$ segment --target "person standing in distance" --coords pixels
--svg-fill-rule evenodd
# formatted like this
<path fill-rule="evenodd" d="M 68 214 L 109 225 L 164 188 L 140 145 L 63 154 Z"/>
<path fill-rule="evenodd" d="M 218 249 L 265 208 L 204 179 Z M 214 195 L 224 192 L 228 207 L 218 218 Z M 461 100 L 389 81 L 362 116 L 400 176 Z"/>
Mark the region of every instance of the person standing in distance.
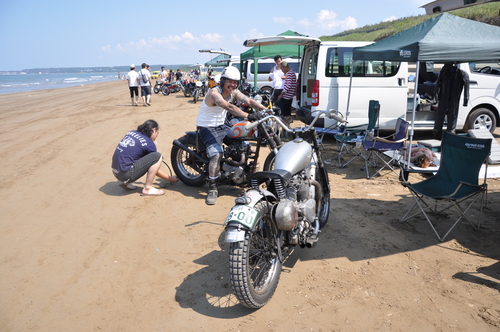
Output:
<path fill-rule="evenodd" d="M 136 68 L 134 64 L 130 64 L 130 70 L 127 74 L 127 81 L 129 86 L 130 96 L 132 102 L 132 106 L 138 106 L 138 102 L 137 104 L 139 94 L 138 90 L 139 82 L 138 74 L 135 70 Z"/>
<path fill-rule="evenodd" d="M 168 72 L 164 69 L 166 68 L 162 66 L 161 69 L 161 70 L 158 76 L 159 81 L 165 82 L 166 81 L 168 76 Z"/>
<path fill-rule="evenodd" d="M 292 102 L 296 91 L 297 85 L 296 75 L 287 62 L 283 61 L 281 64 L 281 69 L 285 75 L 285 82 L 282 91 L 278 97 L 278 106 L 281 110 L 283 119 L 288 127 L 291 121 Z"/>
<path fill-rule="evenodd" d="M 280 64 L 281 66 L 282 59 L 281 55 L 276 55 L 274 58 L 275 65 L 271 70 L 269 76 L 268 81 L 272 82 L 273 94 L 271 98 L 271 102 L 274 103 L 276 102 L 278 97 L 281 93 L 283 88 L 283 79 L 285 79 L 284 73 L 281 69 Z"/>
<path fill-rule="evenodd" d="M 205 145 L 207 154 L 210 160 L 209 165 L 208 194 L 206 200 L 206 204 L 211 205 L 215 204 L 218 196 L 217 183 L 217 179 L 219 175 L 220 163 L 223 153 L 222 141 L 230 128 L 225 122 L 227 111 L 237 117 L 246 118 L 250 121 L 254 121 L 262 118 L 261 113 L 246 113 L 231 103 L 235 100 L 239 100 L 253 108 L 260 111 L 267 109 L 262 104 L 248 97 L 238 90 L 239 81 L 241 77 L 238 69 L 234 67 L 230 66 L 224 68 L 221 74 L 220 84 L 208 90 L 207 94 L 203 100 L 196 122 L 198 136 Z"/>
<path fill-rule="evenodd" d="M 149 66 L 145 63 L 144 64 L 143 62 L 141 71 L 139 73 L 139 79 L 141 87 L 141 95 L 143 102 L 143 106 L 149 106 L 151 105 L 150 101 L 151 95 L 151 75 L 148 69 Z"/>

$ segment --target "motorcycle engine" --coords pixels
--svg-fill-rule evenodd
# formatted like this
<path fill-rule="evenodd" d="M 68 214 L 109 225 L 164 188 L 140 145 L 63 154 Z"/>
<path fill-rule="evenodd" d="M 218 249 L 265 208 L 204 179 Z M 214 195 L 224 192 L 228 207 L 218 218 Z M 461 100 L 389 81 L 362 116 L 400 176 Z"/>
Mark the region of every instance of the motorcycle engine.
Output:
<path fill-rule="evenodd" d="M 246 173 L 244 169 L 247 163 L 246 156 L 248 156 L 251 147 L 249 143 L 245 141 L 241 141 L 239 142 L 235 142 L 231 144 L 225 149 L 224 154 L 224 158 L 228 159 L 233 161 L 233 164 L 226 162 L 222 165 L 222 177 L 228 179 L 232 180 L 237 185 L 243 184 L 246 180 Z"/>
<path fill-rule="evenodd" d="M 276 208 L 275 213 L 275 219 L 280 230 L 290 231 L 295 228 L 300 220 L 306 220 L 310 225 L 314 223 L 316 216 L 316 204 L 314 186 L 311 186 L 307 180 L 307 176 L 304 174 L 302 175 L 298 175 L 291 180 L 290 185 L 287 189 L 287 198 L 281 199 Z"/>

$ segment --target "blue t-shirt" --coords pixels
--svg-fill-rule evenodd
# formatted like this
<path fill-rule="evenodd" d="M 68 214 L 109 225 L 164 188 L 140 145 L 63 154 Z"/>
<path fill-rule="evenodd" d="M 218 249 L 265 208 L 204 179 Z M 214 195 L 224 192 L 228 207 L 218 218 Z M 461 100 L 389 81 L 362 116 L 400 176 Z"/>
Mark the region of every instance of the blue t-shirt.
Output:
<path fill-rule="evenodd" d="M 126 134 L 117 147 L 112 158 L 112 169 L 116 172 L 124 172 L 129 170 L 133 163 L 150 153 L 157 151 L 156 146 L 150 138 L 137 131 L 133 130 Z"/>

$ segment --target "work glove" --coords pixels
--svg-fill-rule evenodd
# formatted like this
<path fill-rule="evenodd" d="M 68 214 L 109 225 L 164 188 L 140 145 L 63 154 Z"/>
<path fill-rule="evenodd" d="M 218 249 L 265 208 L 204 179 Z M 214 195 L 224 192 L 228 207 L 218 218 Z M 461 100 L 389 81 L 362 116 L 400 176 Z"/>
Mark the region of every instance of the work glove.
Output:
<path fill-rule="evenodd" d="M 253 113 L 249 113 L 247 117 L 248 120 L 252 122 L 255 121 L 257 121 L 263 118 L 263 115 L 259 112 L 255 112 Z"/>

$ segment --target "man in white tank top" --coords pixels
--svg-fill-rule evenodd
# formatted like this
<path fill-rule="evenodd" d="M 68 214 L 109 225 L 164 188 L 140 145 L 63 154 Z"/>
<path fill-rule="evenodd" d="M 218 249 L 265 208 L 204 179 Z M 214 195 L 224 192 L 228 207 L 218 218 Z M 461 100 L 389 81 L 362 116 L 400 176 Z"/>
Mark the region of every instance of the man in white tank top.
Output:
<path fill-rule="evenodd" d="M 207 153 L 210 159 L 209 168 L 209 188 L 206 200 L 206 204 L 211 205 L 215 205 L 218 195 L 217 182 L 220 166 L 220 159 L 223 153 L 222 141 L 230 128 L 224 124 L 227 112 L 229 112 L 235 116 L 254 121 L 262 117 L 261 113 L 247 113 L 230 103 L 236 99 L 247 104 L 253 108 L 259 110 L 265 110 L 266 107 L 245 95 L 237 89 L 240 78 L 240 73 L 237 68 L 230 66 L 224 68 L 219 85 L 209 90 L 202 103 L 196 122 L 198 129 L 198 134 L 205 145 Z"/>

